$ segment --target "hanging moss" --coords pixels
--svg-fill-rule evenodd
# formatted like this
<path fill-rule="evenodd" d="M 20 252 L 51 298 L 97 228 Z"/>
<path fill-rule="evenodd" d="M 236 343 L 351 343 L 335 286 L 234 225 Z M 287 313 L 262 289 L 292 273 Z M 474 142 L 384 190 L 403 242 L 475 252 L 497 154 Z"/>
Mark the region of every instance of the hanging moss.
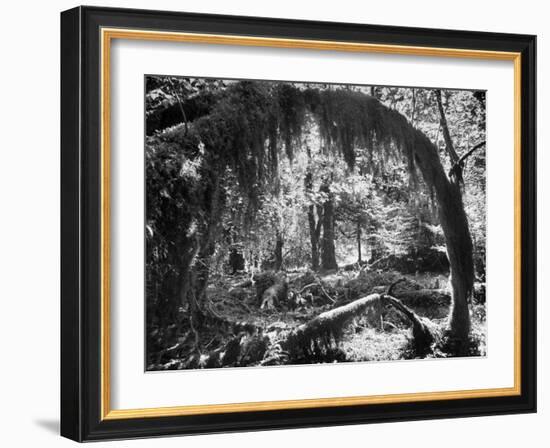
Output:
<path fill-rule="evenodd" d="M 276 84 L 274 91 L 277 101 L 277 108 L 280 136 L 284 144 L 287 157 L 291 160 L 293 159 L 294 146 L 299 139 L 305 122 L 306 112 L 306 107 L 303 94 L 300 90 L 291 84 L 287 83 Z"/>
<path fill-rule="evenodd" d="M 414 181 L 416 174 L 414 160 L 414 152 L 416 132 L 402 115 L 395 111 L 387 108 L 376 99 L 361 92 L 343 89 L 335 90 L 327 90 L 309 89 L 304 95 L 310 109 L 319 125 L 321 136 L 328 148 L 341 154 L 350 168 L 355 167 L 357 148 L 367 148 L 371 165 L 365 168 L 375 172 L 381 168 L 372 165 L 373 159 L 372 154 L 374 150 L 381 156 L 377 159 L 386 164 L 391 159 L 405 158 L 410 176 Z"/>
<path fill-rule="evenodd" d="M 308 114 L 312 115 L 319 127 L 324 150 L 340 153 L 351 169 L 356 165 L 357 148 L 366 148 L 369 162 L 365 169 L 376 174 L 390 161 L 404 159 L 412 182 L 416 182 L 416 168 L 415 147 L 419 145 L 433 146 L 425 136 L 410 125 L 405 117 L 398 112 L 387 108 L 376 99 L 361 92 L 342 89 L 299 88 L 289 83 L 272 84 L 260 82 L 242 81 L 229 86 L 210 114 L 201 117 L 189 125 L 188 130 L 180 126 L 162 133 L 162 139 L 186 148 L 185 157 L 190 156 L 189 148 L 198 148 L 200 144 L 204 145 L 204 151 L 214 156 L 221 166 L 231 167 L 244 191 L 254 197 L 277 177 L 281 151 L 292 160 L 297 142 L 299 142 Z M 433 175 L 428 174 L 426 181 L 429 187 L 433 186 Z M 373 152 L 377 152 L 376 163 L 372 156 Z"/>

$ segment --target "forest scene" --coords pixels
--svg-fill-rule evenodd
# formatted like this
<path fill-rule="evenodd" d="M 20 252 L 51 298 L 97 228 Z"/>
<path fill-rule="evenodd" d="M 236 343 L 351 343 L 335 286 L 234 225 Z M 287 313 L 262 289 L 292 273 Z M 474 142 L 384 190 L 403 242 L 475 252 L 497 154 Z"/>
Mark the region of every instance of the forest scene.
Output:
<path fill-rule="evenodd" d="M 486 356 L 485 250 L 486 246 L 486 92 L 454 89 L 237 80 L 146 75 L 145 84 L 146 267 L 146 370 L 170 370 Z"/>

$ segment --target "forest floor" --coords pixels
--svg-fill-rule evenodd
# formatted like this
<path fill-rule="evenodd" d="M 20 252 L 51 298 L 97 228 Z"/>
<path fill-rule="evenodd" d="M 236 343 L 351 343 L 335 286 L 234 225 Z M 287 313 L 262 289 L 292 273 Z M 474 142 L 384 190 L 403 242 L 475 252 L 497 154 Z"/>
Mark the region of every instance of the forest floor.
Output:
<path fill-rule="evenodd" d="M 321 275 L 307 271 L 287 273 L 288 293 L 300 296 L 299 304 L 282 301 L 275 306 L 262 308 L 256 286 L 247 275 L 224 276 L 212 280 L 207 292 L 210 311 L 228 322 L 243 322 L 262 329 L 265 334 L 282 333 L 289 331 L 311 320 L 323 312 L 336 308 L 373 293 L 383 293 L 390 284 L 398 279 L 402 279 L 392 294 L 420 317 L 428 319 L 437 328 L 445 328 L 450 305 L 450 298 L 447 276 L 433 273 L 414 275 L 404 275 L 397 272 L 369 272 L 358 270 L 341 270 Z M 436 350 L 424 356 L 420 356 L 413 351 L 410 323 L 403 315 L 391 307 L 381 308 L 374 307 L 361 314 L 346 326 L 330 357 L 314 360 L 304 360 L 303 363 L 385 361 L 432 357 L 446 357 L 450 354 Z M 484 286 L 477 283 L 471 310 L 472 323 L 470 356 L 486 356 L 486 323 Z M 235 335 L 228 331 L 224 332 L 217 328 L 209 328 L 201 331 L 193 351 L 204 354 L 221 348 Z M 178 351 L 179 355 L 171 352 L 171 357 L 149 366 L 153 370 L 191 368 L 186 366 L 184 353 L 191 353 L 190 347 L 182 347 Z"/>

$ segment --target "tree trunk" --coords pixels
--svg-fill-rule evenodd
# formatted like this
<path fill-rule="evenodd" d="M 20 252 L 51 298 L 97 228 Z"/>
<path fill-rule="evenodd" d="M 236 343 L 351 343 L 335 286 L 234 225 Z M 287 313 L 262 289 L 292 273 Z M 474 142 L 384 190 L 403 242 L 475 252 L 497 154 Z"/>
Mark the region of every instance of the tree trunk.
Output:
<path fill-rule="evenodd" d="M 360 263 L 362 262 L 361 241 L 361 234 L 362 236 L 361 230 L 361 226 L 359 220 L 357 223 L 356 237 L 357 241 L 358 258 L 357 262 Z"/>
<path fill-rule="evenodd" d="M 239 271 L 243 271 L 245 268 L 245 261 L 244 256 L 242 251 L 235 247 L 232 247 L 230 250 L 228 264 L 231 269 L 231 273 L 234 275 Z"/>
<path fill-rule="evenodd" d="M 214 171 L 211 176 L 202 180 L 208 185 L 204 193 L 205 198 L 204 203 L 209 205 L 204 214 L 198 226 L 198 246 L 196 250 L 196 257 L 192 258 L 191 272 L 187 275 L 183 272 L 183 282 L 180 290 L 182 299 L 187 299 L 189 306 L 190 318 L 196 329 L 200 328 L 204 322 L 205 315 L 203 306 L 205 293 L 209 278 L 211 266 L 211 259 L 214 253 L 223 211 L 224 199 L 219 177 Z"/>
<path fill-rule="evenodd" d="M 319 248 L 319 244 L 321 225 L 321 216 L 315 217 L 315 210 L 316 206 L 313 204 L 308 205 L 308 218 L 310 239 L 311 251 L 311 266 L 313 271 L 318 271 L 320 258 Z M 309 166 L 308 167 L 304 180 L 304 184 L 306 192 L 311 194 L 313 191 L 313 175 Z M 311 158 L 309 147 L 307 147 L 308 157 Z"/>
<path fill-rule="evenodd" d="M 274 261 L 275 259 L 274 267 L 275 271 L 280 271 L 282 267 L 283 261 L 283 252 L 284 242 L 282 234 L 278 229 L 276 233 L 276 238 L 274 254 Z"/>
<path fill-rule="evenodd" d="M 311 250 L 311 266 L 313 271 L 317 271 L 319 268 L 319 233 L 317 230 L 321 227 L 316 223 L 314 209 L 314 205 L 310 205 L 308 208 L 308 217 L 310 238 Z"/>
<path fill-rule="evenodd" d="M 376 99 L 379 99 L 378 90 L 375 86 L 370 86 L 370 96 L 371 96 Z"/>
<path fill-rule="evenodd" d="M 210 273 L 210 260 L 214 251 L 213 246 L 207 243 L 206 246 L 202 247 L 197 256 L 196 261 L 191 276 L 191 286 L 188 290 L 187 296 L 190 310 L 190 316 L 193 320 L 194 325 L 197 329 L 202 326 L 204 319 L 204 306 L 203 308 L 204 299 Z"/>
<path fill-rule="evenodd" d="M 440 218 L 445 235 L 447 251 L 451 269 L 451 283 L 453 299 L 449 322 L 450 336 L 458 341 L 463 345 L 467 343 L 470 329 L 470 319 L 468 303 L 473 287 L 473 248 L 466 215 L 463 205 L 459 184 L 450 184 L 447 192 L 442 192 L 446 199 L 440 207 Z"/>
<path fill-rule="evenodd" d="M 436 195 L 440 220 L 444 234 L 451 273 L 452 305 L 449 320 L 449 337 L 458 342 L 459 349 L 467 346 L 470 328 L 470 319 L 468 303 L 473 287 L 473 248 L 466 214 L 464 208 L 459 183 L 453 182 L 447 178 L 440 160 L 437 149 L 424 134 L 418 131 L 415 134 L 415 160 L 427 184 L 433 187 Z"/>
<path fill-rule="evenodd" d="M 330 187 L 328 182 L 324 182 L 320 190 L 326 194 L 327 194 L 327 199 L 323 205 L 323 233 L 321 259 L 321 267 L 325 270 L 337 269 L 337 265 L 335 252 L 334 235 L 334 205 L 332 193 L 330 191 Z"/>
<path fill-rule="evenodd" d="M 440 116 L 440 124 L 442 128 L 447 152 L 451 160 L 451 164 L 454 165 L 459 159 L 453 144 L 448 127 L 445 112 L 443 108 L 441 94 L 441 90 L 436 90 L 434 91 L 436 98 L 439 112 Z"/>
<path fill-rule="evenodd" d="M 439 214 L 446 241 L 447 252 L 451 269 L 451 284 L 453 295 L 453 299 L 449 323 L 449 336 L 458 343 L 457 348 L 459 352 L 466 348 L 470 329 L 470 320 L 468 302 L 472 292 L 474 275 L 473 262 L 473 247 L 466 214 L 464 209 L 460 187 L 462 180 L 462 173 L 458 170 L 450 180 L 443 174 L 443 178 L 435 183 L 439 206 Z M 440 90 L 435 91 L 446 148 L 453 166 L 457 164 L 459 158 L 452 141 L 442 103 Z M 438 165 L 442 166 L 439 158 Z"/>

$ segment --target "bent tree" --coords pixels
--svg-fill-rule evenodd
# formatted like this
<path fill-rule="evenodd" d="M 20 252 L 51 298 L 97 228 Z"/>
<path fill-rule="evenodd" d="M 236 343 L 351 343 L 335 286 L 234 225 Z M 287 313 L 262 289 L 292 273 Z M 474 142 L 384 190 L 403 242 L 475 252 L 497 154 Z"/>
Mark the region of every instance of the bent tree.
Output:
<path fill-rule="evenodd" d="M 324 150 L 344 160 L 350 170 L 354 170 L 359 149 L 377 154 L 376 163 L 401 160 L 405 164 L 412 184 L 420 184 L 418 173 L 436 201 L 450 265 L 452 300 L 448 326 L 449 336 L 460 344 L 466 344 L 469 336 L 470 322 L 468 303 L 473 287 L 474 274 L 471 236 L 463 203 L 460 183 L 446 174 L 436 145 L 401 114 L 387 107 L 377 99 L 361 91 L 330 89 L 322 86 L 241 81 L 195 93 L 192 102 L 201 104 L 201 108 L 186 116 L 185 122 L 147 137 L 147 260 L 149 268 L 160 270 L 162 303 L 156 304 L 151 319 L 174 319 L 172 328 L 177 327 L 177 310 L 183 305 L 189 306 L 192 326 L 206 325 L 213 317 L 208 308 L 205 294 L 216 242 L 224 237 L 219 225 L 228 203 L 227 198 L 230 189 L 239 189 L 244 199 L 243 225 L 254 220 L 267 192 L 277 177 L 279 163 L 284 157 L 290 164 L 299 151 L 302 132 L 313 121 L 318 128 Z M 330 189 L 326 187 L 327 201 L 323 204 L 322 224 L 328 231 L 324 238 L 312 252 L 325 258 L 314 262 L 334 268 L 334 221 Z M 375 175 L 378 171 L 373 163 L 360 169 Z M 311 222 L 312 231 L 322 223 Z M 208 100 L 200 101 L 201 94 L 207 96 Z M 310 179 L 305 179 L 307 186 L 311 188 Z"/>

